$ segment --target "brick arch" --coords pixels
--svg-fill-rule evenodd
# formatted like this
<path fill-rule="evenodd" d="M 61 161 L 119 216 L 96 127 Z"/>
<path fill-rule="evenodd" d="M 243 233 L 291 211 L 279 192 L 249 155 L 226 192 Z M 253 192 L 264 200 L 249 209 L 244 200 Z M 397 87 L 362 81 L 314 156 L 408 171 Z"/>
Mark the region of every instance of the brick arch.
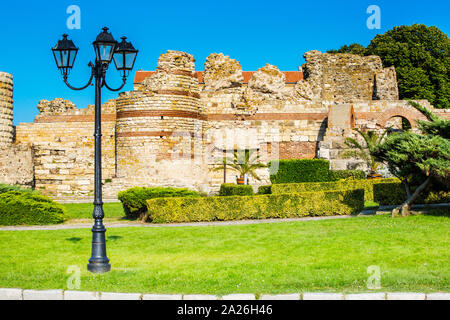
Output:
<path fill-rule="evenodd" d="M 409 106 L 404 106 L 402 107 L 394 107 L 386 110 L 381 113 L 377 120 L 377 126 L 385 128 L 386 123 L 390 118 L 395 117 L 402 117 L 409 121 L 413 129 L 417 126 L 417 120 L 426 120 L 426 117 L 424 115 L 414 108 Z"/>

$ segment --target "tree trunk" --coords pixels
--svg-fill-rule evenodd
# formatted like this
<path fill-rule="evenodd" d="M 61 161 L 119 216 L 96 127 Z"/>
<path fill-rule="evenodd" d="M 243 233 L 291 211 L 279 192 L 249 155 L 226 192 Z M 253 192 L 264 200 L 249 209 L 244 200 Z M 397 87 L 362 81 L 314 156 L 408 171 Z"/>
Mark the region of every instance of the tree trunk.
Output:
<path fill-rule="evenodd" d="M 402 180 L 403 185 L 404 183 L 406 194 L 407 194 L 407 198 L 410 198 L 411 196 L 411 194 L 408 182 L 406 178 Z"/>
<path fill-rule="evenodd" d="M 392 217 L 393 217 L 401 212 L 402 216 L 409 216 L 410 214 L 410 209 L 412 204 L 417 198 L 422 191 L 427 187 L 430 182 L 430 178 L 428 177 L 414 192 L 411 196 L 409 196 L 407 200 L 401 205 L 394 209 L 393 209 L 392 213 Z"/>

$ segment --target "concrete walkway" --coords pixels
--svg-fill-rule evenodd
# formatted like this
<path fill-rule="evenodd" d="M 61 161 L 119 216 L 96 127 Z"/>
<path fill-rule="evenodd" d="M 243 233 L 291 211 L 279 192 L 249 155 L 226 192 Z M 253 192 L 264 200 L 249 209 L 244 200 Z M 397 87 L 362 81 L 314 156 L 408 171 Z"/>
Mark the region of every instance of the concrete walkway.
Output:
<path fill-rule="evenodd" d="M 443 292 L 433 293 L 401 292 L 375 292 L 351 294 L 341 293 L 307 292 L 301 293 L 270 295 L 265 294 L 261 295 L 255 294 L 231 294 L 223 296 L 210 295 L 159 294 L 133 293 L 93 292 L 86 291 L 56 290 L 28 290 L 9 288 L 0 288 L 0 300 L 450 300 L 450 293 Z"/>
<path fill-rule="evenodd" d="M 342 219 L 351 218 L 356 216 L 328 216 L 324 217 L 308 217 L 298 218 L 276 219 L 246 220 L 223 221 L 209 222 L 178 223 L 166 224 L 143 223 L 137 222 L 115 222 L 105 223 L 107 228 L 141 227 L 166 227 L 207 226 L 217 226 L 240 225 L 258 224 L 267 223 L 278 223 L 300 221 L 310 221 L 321 220 Z M 0 231 L 16 231 L 39 230 L 56 230 L 75 229 L 92 228 L 92 223 L 80 223 L 78 224 L 66 224 L 58 225 L 36 226 L 10 226 L 0 227 Z"/>

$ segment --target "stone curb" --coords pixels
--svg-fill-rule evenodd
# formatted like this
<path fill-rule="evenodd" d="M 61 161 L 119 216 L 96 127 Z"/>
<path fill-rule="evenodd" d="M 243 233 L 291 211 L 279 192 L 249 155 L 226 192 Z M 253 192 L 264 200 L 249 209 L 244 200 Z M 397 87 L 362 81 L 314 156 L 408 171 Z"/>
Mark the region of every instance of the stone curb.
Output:
<path fill-rule="evenodd" d="M 450 300 L 450 293 L 444 292 L 426 293 L 410 292 L 379 292 L 350 294 L 338 293 L 312 292 L 273 295 L 263 294 L 257 299 L 257 295 L 253 294 L 230 294 L 222 296 L 212 295 L 199 295 L 191 294 L 187 295 L 177 294 L 152 294 L 130 293 L 98 292 L 64 290 L 34 290 L 11 288 L 0 288 L 0 300 L 267 300 L 265 301 L 276 300 Z"/>

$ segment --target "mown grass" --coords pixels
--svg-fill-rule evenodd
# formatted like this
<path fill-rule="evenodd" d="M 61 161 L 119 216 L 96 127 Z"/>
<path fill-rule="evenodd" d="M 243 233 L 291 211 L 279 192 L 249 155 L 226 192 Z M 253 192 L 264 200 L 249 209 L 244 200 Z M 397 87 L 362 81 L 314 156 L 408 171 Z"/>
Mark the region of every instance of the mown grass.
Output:
<path fill-rule="evenodd" d="M 38 231 L 0 231 L 0 287 L 9 287 L 43 289 L 67 289 L 67 281 L 72 274 L 66 272 L 71 265 L 81 269 L 81 290 L 130 292 L 223 294 L 232 293 L 288 293 L 310 291 L 344 291 L 348 292 L 369 291 L 365 284 L 368 277 L 367 268 L 373 265 L 380 266 L 382 291 L 450 291 L 449 217 L 423 215 L 393 219 L 388 216 L 377 216 L 340 219 L 266 224 L 202 227 L 144 227 L 110 228 L 107 232 L 107 248 L 113 271 L 102 275 L 93 275 L 86 271 L 87 260 L 90 256 L 91 234 L 89 229 Z"/>

